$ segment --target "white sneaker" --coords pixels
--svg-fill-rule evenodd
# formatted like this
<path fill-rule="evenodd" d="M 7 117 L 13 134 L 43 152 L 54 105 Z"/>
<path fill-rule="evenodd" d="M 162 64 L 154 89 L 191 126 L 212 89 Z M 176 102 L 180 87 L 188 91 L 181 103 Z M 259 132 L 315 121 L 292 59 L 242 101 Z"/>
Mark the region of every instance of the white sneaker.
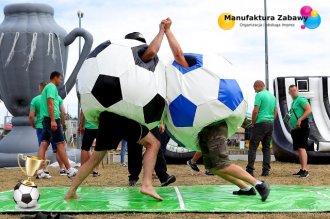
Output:
<path fill-rule="evenodd" d="M 66 176 L 67 175 L 67 171 L 64 169 L 60 169 L 60 173 L 59 171 L 60 175 L 61 176 Z"/>
<path fill-rule="evenodd" d="M 75 168 L 69 168 L 71 169 L 67 170 L 67 177 L 72 178 L 70 177 L 74 177 L 77 173 L 79 171 Z"/>
<path fill-rule="evenodd" d="M 52 176 L 48 173 L 47 173 L 43 170 L 38 170 L 36 178 L 39 179 L 50 179 L 51 177 Z"/>

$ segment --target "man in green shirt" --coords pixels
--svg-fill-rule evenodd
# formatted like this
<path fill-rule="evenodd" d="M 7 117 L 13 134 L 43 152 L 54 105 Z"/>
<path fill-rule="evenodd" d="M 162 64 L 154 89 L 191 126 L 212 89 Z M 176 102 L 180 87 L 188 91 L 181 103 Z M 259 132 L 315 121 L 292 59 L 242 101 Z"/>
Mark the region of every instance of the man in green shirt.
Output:
<path fill-rule="evenodd" d="M 298 89 L 297 89 L 296 85 L 291 85 L 289 88 L 289 93 L 293 100 L 290 111 L 290 122 L 292 129 L 291 134 L 293 142 L 293 148 L 298 151 L 300 164 L 301 164 L 301 169 L 296 173 L 292 175 L 297 176 L 304 178 L 309 176 L 307 169 L 307 162 L 308 158 L 307 155 L 306 148 L 308 144 L 308 139 L 310 130 L 308 117 L 311 115 L 312 111 L 311 107 L 307 99 L 299 95 Z"/>
<path fill-rule="evenodd" d="M 50 83 L 46 85 L 42 93 L 41 92 L 40 110 L 41 118 L 43 118 L 43 126 L 42 141 L 38 153 L 38 158 L 45 160 L 45 153 L 47 149 L 51 139 L 52 139 L 57 146 L 57 151 L 58 155 L 67 169 L 67 176 L 72 177 L 76 175 L 77 171 L 76 169 L 71 167 L 67 155 L 65 147 L 65 143 L 63 133 L 61 122 L 60 104 L 61 100 L 57 90 L 57 86 L 61 84 L 63 79 L 62 75 L 57 72 L 52 72 L 50 76 Z M 43 170 L 38 170 L 39 175 Z"/>
<path fill-rule="evenodd" d="M 265 85 L 262 81 L 258 80 L 254 83 L 254 89 L 257 94 L 256 94 L 253 112 L 252 115 L 252 124 L 251 135 L 248 154 L 248 163 L 246 167 L 246 171 L 250 173 L 253 177 L 254 173 L 254 165 L 256 157 L 256 152 L 260 142 L 262 142 L 263 161 L 262 176 L 268 176 L 271 168 L 270 163 L 271 162 L 270 145 L 272 137 L 274 119 L 277 115 L 276 104 L 276 99 L 272 93 L 265 89 Z"/>
<path fill-rule="evenodd" d="M 37 136 L 38 140 L 38 145 L 40 146 L 41 144 L 43 128 L 42 123 L 43 118 L 41 116 L 40 109 L 41 95 L 39 94 L 39 95 L 33 98 L 30 104 L 29 121 L 31 125 L 36 131 Z M 52 141 L 51 142 L 52 148 L 54 153 L 56 154 L 56 158 L 59 164 L 60 168 L 60 175 L 66 175 L 66 171 L 64 170 L 64 166 L 57 153 L 57 148 L 56 144 Z M 60 110 L 62 118 L 62 120 L 65 115 L 65 109 L 63 105 L 63 101 L 60 97 Z M 48 172 L 49 171 L 45 171 L 38 175 L 38 178 L 51 178 L 51 177 Z M 41 82 L 39 85 L 39 93 L 43 92 L 44 87 L 48 84 L 45 82 Z M 36 122 L 35 120 L 36 117 Z"/>

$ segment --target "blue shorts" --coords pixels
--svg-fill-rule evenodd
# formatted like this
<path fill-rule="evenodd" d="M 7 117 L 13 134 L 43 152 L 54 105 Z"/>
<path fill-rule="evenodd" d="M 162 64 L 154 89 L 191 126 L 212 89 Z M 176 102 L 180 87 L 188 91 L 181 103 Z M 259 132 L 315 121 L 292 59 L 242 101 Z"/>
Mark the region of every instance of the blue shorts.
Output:
<path fill-rule="evenodd" d="M 40 146 L 42 139 L 42 133 L 43 129 L 41 128 L 36 128 L 36 132 L 38 140 L 39 146 Z M 53 153 L 56 153 L 57 151 L 57 146 L 51 139 L 51 144 L 53 151 Z"/>
<path fill-rule="evenodd" d="M 45 117 L 43 120 L 42 125 L 43 123 L 43 128 L 41 141 L 47 141 L 49 144 L 51 141 L 57 145 L 58 144 L 64 142 L 64 138 L 62 128 L 60 119 L 56 119 L 57 127 L 58 128 L 54 131 L 51 130 L 51 121 L 49 117 Z"/>

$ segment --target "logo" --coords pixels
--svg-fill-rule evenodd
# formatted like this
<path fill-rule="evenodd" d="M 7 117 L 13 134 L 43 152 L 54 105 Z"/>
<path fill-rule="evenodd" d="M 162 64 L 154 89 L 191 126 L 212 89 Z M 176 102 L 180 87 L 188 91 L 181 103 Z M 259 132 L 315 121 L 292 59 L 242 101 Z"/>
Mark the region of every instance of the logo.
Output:
<path fill-rule="evenodd" d="M 304 23 L 300 26 L 302 30 L 306 28 L 311 29 L 315 29 L 320 26 L 321 22 L 321 18 L 317 11 L 312 9 L 312 7 L 308 6 L 303 6 L 300 10 L 300 15 L 281 14 L 275 15 L 277 16 L 272 15 L 268 16 L 258 15 L 249 15 L 251 14 L 235 16 L 228 12 L 222 13 L 218 18 L 218 24 L 221 29 L 225 30 L 229 30 L 233 28 L 238 21 L 239 23 L 239 27 L 264 27 L 266 23 L 268 27 L 295 27 L 297 20 Z M 267 23 L 264 22 L 267 21 Z"/>
<path fill-rule="evenodd" d="M 301 25 L 301 29 L 305 29 L 306 28 L 311 29 L 315 29 L 319 27 L 321 23 L 321 18 L 317 11 L 312 9 L 312 7 L 308 6 L 303 6 L 300 11 L 301 16 L 308 18 L 303 21 L 303 25 Z"/>
<path fill-rule="evenodd" d="M 235 19 L 229 19 L 233 17 L 234 16 L 230 13 L 223 13 L 219 16 L 218 21 L 218 23 L 219 27 L 225 30 L 229 30 L 233 28 L 235 24 Z"/>

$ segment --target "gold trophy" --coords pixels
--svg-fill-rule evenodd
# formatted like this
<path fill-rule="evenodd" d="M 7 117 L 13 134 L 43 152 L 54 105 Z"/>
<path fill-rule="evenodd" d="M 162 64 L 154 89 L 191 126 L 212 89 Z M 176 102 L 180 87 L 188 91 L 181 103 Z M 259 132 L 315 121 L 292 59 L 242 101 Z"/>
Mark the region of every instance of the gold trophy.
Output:
<path fill-rule="evenodd" d="M 49 160 L 42 160 L 35 156 L 25 156 L 22 154 L 18 154 L 17 161 L 18 159 L 18 164 L 22 172 L 28 177 L 27 179 L 22 181 L 21 183 L 27 186 L 37 187 L 36 186 L 36 185 L 31 179 L 39 168 L 45 162 L 46 162 L 48 166 L 50 162 Z M 25 171 L 20 164 L 20 159 L 24 160 L 25 162 Z"/>

